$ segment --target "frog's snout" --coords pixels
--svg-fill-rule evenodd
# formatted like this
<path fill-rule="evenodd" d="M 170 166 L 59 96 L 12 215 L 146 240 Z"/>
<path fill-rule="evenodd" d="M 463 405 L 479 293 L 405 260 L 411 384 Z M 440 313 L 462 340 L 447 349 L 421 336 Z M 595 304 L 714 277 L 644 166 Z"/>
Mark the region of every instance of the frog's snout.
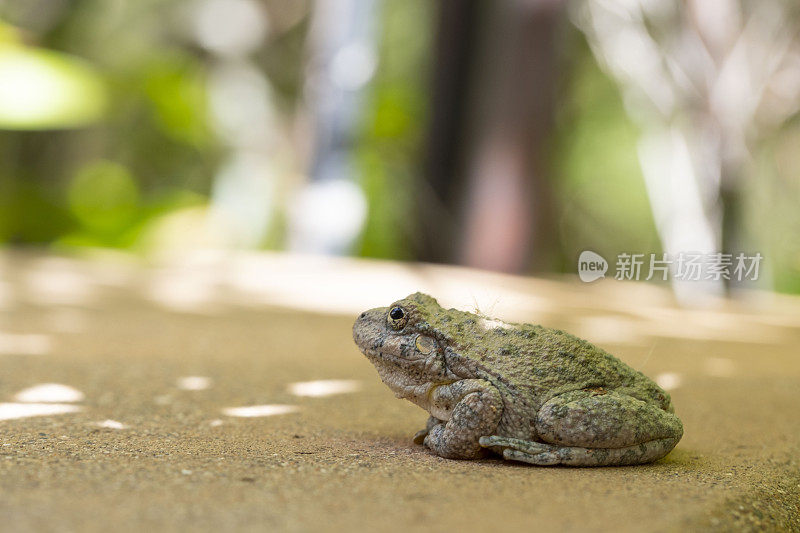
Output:
<path fill-rule="evenodd" d="M 353 329 L 353 337 L 354 341 L 362 350 L 371 345 L 381 338 L 381 329 L 385 324 L 385 308 L 376 308 L 361 313 L 354 322 Z"/>
<path fill-rule="evenodd" d="M 354 339 L 356 343 L 360 332 L 368 328 L 368 316 L 369 312 L 365 311 L 360 314 L 356 319 L 353 325 L 353 333 Z"/>

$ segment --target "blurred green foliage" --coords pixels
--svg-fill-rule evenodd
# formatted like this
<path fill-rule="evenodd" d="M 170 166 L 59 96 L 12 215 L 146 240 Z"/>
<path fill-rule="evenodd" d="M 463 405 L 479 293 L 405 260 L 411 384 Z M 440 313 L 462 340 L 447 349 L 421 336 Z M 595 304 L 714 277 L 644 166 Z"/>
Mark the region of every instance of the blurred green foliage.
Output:
<path fill-rule="evenodd" d="M 48 50 L 31 49 L 19 45 L 0 42 L 0 90 L 0 127 L 8 129 L 37 129 L 79 126 L 99 120 L 105 108 L 105 91 L 99 76 L 88 66 L 76 58 Z"/>
<path fill-rule="evenodd" d="M 26 73 L 39 76 L 34 84 L 55 100 L 48 108 L 33 100 L 23 115 L 18 111 L 15 125 L 4 119 L 2 88 L 0 92 L 0 131 L 0 152 L 2 156 L 0 200 L 0 238 L 9 242 L 135 248 L 138 237 L 151 221 L 173 210 L 204 201 L 223 149 L 211 133 L 206 94 L 207 59 L 181 32 L 176 9 L 181 3 L 169 0 L 109 2 L 82 0 L 70 3 L 8 2 L 0 5 L 0 17 L 19 39 L 14 52 L 27 61 Z M 3 74 L 3 48 L 0 48 L 0 78 Z"/>
<path fill-rule="evenodd" d="M 92 233 L 107 238 L 109 243 L 129 226 L 136 213 L 140 198 L 137 183 L 126 167 L 109 161 L 98 161 L 89 164 L 78 171 L 69 186 L 68 195 L 69 206 L 72 213 L 82 226 Z"/>
<path fill-rule="evenodd" d="M 38 0 L 8 0 L 0 3 L 0 80 L 14 80 L 0 86 L 0 242 L 122 248 L 146 252 L 152 231 L 165 217 L 188 208 L 201 209 L 208 205 L 215 176 L 231 149 L 215 127 L 208 86 L 220 59 L 199 46 L 188 27 L 188 13 L 196 4 L 188 0 L 75 0 L 67 3 Z M 637 131 L 626 115 L 617 86 L 600 71 L 582 37 L 575 29 L 568 31 L 555 128 L 549 147 L 562 271 L 572 272 L 579 252 L 589 248 L 609 258 L 623 251 L 652 253 L 660 250 L 637 158 Z M 414 259 L 420 227 L 414 215 L 420 206 L 431 205 L 421 174 L 428 101 L 436 4 L 423 0 L 385 0 L 381 5 L 379 66 L 369 90 L 355 155 L 360 182 L 368 199 L 368 217 L 356 253 L 370 257 Z M 795 204 L 800 194 L 800 162 L 795 147 L 800 137 L 800 125 L 795 121 L 758 150 L 751 173 L 761 178 L 747 183 L 747 223 L 752 241 L 771 257 L 770 275 L 779 291 L 800 292 L 800 216 Z M 264 0 L 272 28 L 266 42 L 249 58 L 270 82 L 279 123 L 292 125 L 301 114 L 309 15 L 309 1 Z M 285 193 L 298 178 L 290 169 L 275 188 L 280 201 L 264 244 L 278 246 L 285 241 Z"/>
<path fill-rule="evenodd" d="M 800 159 L 797 147 L 800 142 L 800 117 L 796 117 L 781 130 L 767 140 L 755 155 L 750 172 L 759 178 L 746 180 L 744 184 L 744 197 L 748 199 L 744 211 L 744 225 L 749 231 L 745 237 L 752 247 L 752 251 L 760 251 L 768 258 L 765 274 L 776 291 L 800 294 L 800 210 L 797 203 L 800 198 Z"/>
<path fill-rule="evenodd" d="M 156 127 L 165 135 L 177 143 L 202 149 L 212 146 L 214 141 L 208 122 L 208 110 L 206 88 L 206 74 L 203 66 L 188 58 L 176 54 L 171 57 L 167 55 L 153 59 L 145 68 L 142 83 L 143 93 L 147 96 L 155 122 Z"/>
<path fill-rule="evenodd" d="M 427 99 L 427 79 L 424 73 L 431 70 L 430 58 L 431 34 L 435 16 L 435 6 L 423 0 L 389 0 L 384 5 L 384 9 L 379 68 L 373 82 L 362 134 L 356 155 L 364 190 L 368 200 L 369 211 L 359 251 L 362 256 L 385 258 L 410 259 L 414 257 L 414 237 L 420 229 L 413 216 L 418 210 L 414 203 L 419 192 L 423 191 L 420 162 L 422 157 Z M 414 39 L 409 36 L 409 28 L 415 28 Z"/>
<path fill-rule="evenodd" d="M 659 253 L 661 248 L 651 213 L 637 154 L 637 130 L 625 113 L 620 94 L 614 82 L 601 72 L 582 37 L 574 35 L 573 48 L 562 79 L 564 95 L 557 111 L 551 163 L 556 200 L 561 212 L 559 234 L 564 260 L 563 269 L 570 272 L 582 250 L 592 250 L 607 258 L 615 257 L 620 253 Z"/>

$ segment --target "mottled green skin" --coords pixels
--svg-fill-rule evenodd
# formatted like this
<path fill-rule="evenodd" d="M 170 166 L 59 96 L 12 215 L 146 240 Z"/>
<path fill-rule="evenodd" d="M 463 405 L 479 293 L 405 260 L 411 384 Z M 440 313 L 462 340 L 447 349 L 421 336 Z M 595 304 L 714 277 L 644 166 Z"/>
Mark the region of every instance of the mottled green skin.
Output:
<path fill-rule="evenodd" d="M 682 436 L 682 425 L 673 412 L 669 396 L 642 373 L 635 371 L 605 351 L 563 331 L 527 324 L 507 324 L 463 311 L 442 309 L 432 297 L 418 292 L 385 308 L 376 308 L 361 314 L 353 328 L 354 341 L 376 367 L 383 381 L 400 397 L 410 400 L 432 414 L 427 427 L 414 438 L 441 456 L 455 458 L 476 458 L 489 448 L 509 459 L 544 465 L 563 464 L 580 466 L 642 463 L 656 460 L 670 451 Z M 388 318 L 390 309 L 401 307 L 405 318 L 400 322 Z"/>

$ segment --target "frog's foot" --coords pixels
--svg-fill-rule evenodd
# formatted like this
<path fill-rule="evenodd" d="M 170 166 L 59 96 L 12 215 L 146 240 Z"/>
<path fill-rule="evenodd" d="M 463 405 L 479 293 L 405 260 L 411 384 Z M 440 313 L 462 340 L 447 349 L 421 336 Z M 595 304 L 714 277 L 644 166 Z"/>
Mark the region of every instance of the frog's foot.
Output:
<path fill-rule="evenodd" d="M 433 416 L 430 416 L 426 423 L 426 427 L 415 434 L 413 438 L 413 442 L 418 445 L 423 445 L 426 437 L 430 432 L 432 428 L 445 422 Z"/>
<path fill-rule="evenodd" d="M 413 443 L 419 445 L 423 445 L 424 443 L 425 437 L 428 435 L 429 431 L 426 427 L 426 429 L 418 430 L 420 431 L 416 432 L 413 438 Z"/>
<path fill-rule="evenodd" d="M 543 466 L 564 465 L 569 466 L 602 466 L 638 464 L 653 461 L 663 456 L 677 444 L 677 438 L 658 439 L 637 445 L 620 448 L 591 448 L 568 446 L 562 446 L 499 436 L 484 436 L 479 439 L 480 445 L 502 454 L 504 459 L 528 463 Z"/>

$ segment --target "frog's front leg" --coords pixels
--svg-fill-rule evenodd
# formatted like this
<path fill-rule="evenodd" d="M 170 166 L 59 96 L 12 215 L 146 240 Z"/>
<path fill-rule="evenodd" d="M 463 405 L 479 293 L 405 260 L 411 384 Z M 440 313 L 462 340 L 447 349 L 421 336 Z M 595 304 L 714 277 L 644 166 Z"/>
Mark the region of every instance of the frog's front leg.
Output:
<path fill-rule="evenodd" d="M 497 428 L 503 409 L 502 399 L 498 390 L 487 381 L 478 379 L 465 379 L 450 384 L 437 386 L 431 391 L 429 411 L 435 416 L 446 420 L 430 427 L 423 443 L 438 455 L 448 458 L 465 459 L 480 457 L 484 451 L 478 442 L 480 437 L 493 434 Z"/>

